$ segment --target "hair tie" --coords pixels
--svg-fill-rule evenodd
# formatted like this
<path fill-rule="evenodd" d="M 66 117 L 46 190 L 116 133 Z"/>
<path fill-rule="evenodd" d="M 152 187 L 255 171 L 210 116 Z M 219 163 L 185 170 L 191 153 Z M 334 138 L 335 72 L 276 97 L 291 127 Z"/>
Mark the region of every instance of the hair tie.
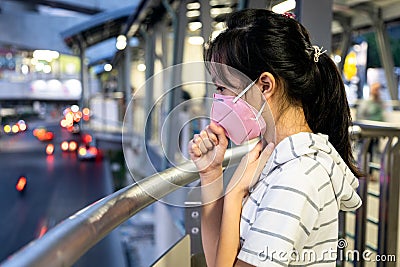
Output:
<path fill-rule="evenodd" d="M 287 18 L 296 19 L 296 15 L 294 13 L 290 12 L 285 12 L 281 15 Z"/>
<path fill-rule="evenodd" d="M 313 46 L 314 52 L 314 62 L 319 62 L 319 59 L 320 55 L 321 55 L 327 52 L 327 50 L 322 51 L 323 47 Z"/>

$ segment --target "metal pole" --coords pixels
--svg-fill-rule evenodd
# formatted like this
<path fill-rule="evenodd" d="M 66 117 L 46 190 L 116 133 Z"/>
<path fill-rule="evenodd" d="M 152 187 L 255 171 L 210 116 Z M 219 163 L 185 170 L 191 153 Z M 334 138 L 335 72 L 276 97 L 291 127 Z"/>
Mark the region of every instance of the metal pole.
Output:
<path fill-rule="evenodd" d="M 375 30 L 375 34 L 378 45 L 378 50 L 380 59 L 385 72 L 386 79 L 390 94 L 392 100 L 398 100 L 398 86 L 397 81 L 394 74 L 394 61 L 391 49 L 389 38 L 384 22 L 382 18 L 382 9 L 377 7 L 372 4 L 366 4 L 358 7 L 358 9 L 366 11 L 369 15 L 372 21 Z"/>
<path fill-rule="evenodd" d="M 354 247 L 355 251 L 365 251 L 366 241 L 365 243 L 366 227 L 366 220 L 368 189 L 368 179 L 367 177 L 364 179 L 360 179 L 360 181 L 358 189 L 358 193 L 363 201 L 363 205 L 356 212 L 356 219 Z M 367 175 L 369 170 L 368 165 L 370 159 L 368 156 L 368 148 L 371 142 L 371 138 L 366 138 L 363 142 L 361 150 L 359 154 L 359 161 L 358 159 L 359 166 L 363 173 Z M 360 261 L 354 259 L 354 266 L 360 267 L 364 266 L 364 261 L 360 257 Z"/>
<path fill-rule="evenodd" d="M 140 32 L 145 40 L 145 63 L 146 67 L 145 74 L 146 83 L 145 104 L 145 113 L 147 116 L 145 123 L 145 143 L 151 139 L 152 129 L 152 117 L 151 110 L 152 110 L 154 94 L 153 81 L 154 80 L 150 78 L 154 75 L 155 48 L 155 43 L 154 32 L 150 30 L 146 30 L 141 27 Z"/>
<path fill-rule="evenodd" d="M 387 222 L 388 202 L 389 192 L 389 182 L 391 174 L 391 154 L 390 156 L 391 150 L 391 145 L 393 138 L 389 137 L 385 147 L 384 152 L 381 159 L 380 187 L 379 202 L 379 213 L 378 236 L 378 244 L 377 255 L 383 255 L 386 251 L 386 241 L 387 235 L 386 237 L 387 229 L 386 230 Z"/>
<path fill-rule="evenodd" d="M 128 143 L 132 143 L 133 133 L 133 106 L 129 109 L 129 104 L 133 105 L 133 101 L 131 102 L 133 95 L 132 96 L 133 93 L 131 87 L 131 49 L 129 45 L 130 38 L 128 36 L 127 39 L 127 47 L 125 48 L 124 69 L 124 74 L 125 96 L 125 115 L 126 117 L 125 122 L 126 136 L 130 137 L 130 142 Z"/>
<path fill-rule="evenodd" d="M 245 8 L 250 8 L 263 9 L 267 7 L 269 1 L 265 0 L 241 0 L 238 5 L 238 10 Z"/>
<path fill-rule="evenodd" d="M 310 33 L 312 40 L 313 44 L 324 47 L 330 54 L 331 50 L 332 40 L 331 29 L 333 14 L 333 0 L 327 0 L 323 1 L 319 0 L 297 0 L 296 8 L 296 12 L 297 18 L 307 29 Z"/>
<path fill-rule="evenodd" d="M 343 29 L 343 33 L 342 34 L 343 38 L 340 45 L 340 53 L 341 59 L 342 59 L 338 65 L 338 70 L 343 71 L 344 66 L 345 58 L 350 47 L 352 42 L 352 18 L 350 17 L 337 14 L 334 14 L 334 19 L 338 21 Z"/>
<path fill-rule="evenodd" d="M 84 70 L 85 66 L 84 67 L 85 55 L 85 49 L 81 43 L 79 46 L 80 68 L 80 72 L 81 88 L 82 90 L 81 95 L 79 101 L 79 105 L 81 109 L 83 107 L 85 103 L 85 99 L 86 89 L 84 82 L 85 78 Z"/>
<path fill-rule="evenodd" d="M 185 41 L 187 20 L 186 15 L 186 1 L 183 1 L 179 6 L 179 10 L 178 15 L 174 10 L 167 0 L 163 0 L 162 2 L 171 18 L 173 30 L 173 56 L 172 65 L 175 66 L 183 62 L 184 43 Z M 171 125 L 173 122 L 169 120 L 166 124 L 163 131 L 167 134 L 166 138 L 168 141 L 164 143 L 166 154 L 162 160 L 162 169 L 166 169 L 168 166 L 168 160 L 174 161 L 176 152 L 178 148 L 178 140 L 179 130 Z M 176 88 L 169 88 L 172 90 L 167 94 L 166 111 L 166 116 L 172 111 L 174 107 L 178 105 L 181 100 L 181 87 Z M 172 77 L 171 84 L 181 84 L 180 80 L 182 75 L 181 68 L 174 67 L 172 71 Z"/>
<path fill-rule="evenodd" d="M 390 161 L 389 165 L 390 169 L 390 175 L 387 177 L 390 183 L 388 186 L 388 191 L 387 220 L 386 231 L 385 235 L 386 239 L 385 246 L 386 248 L 384 252 L 385 255 L 395 255 L 399 258 L 398 251 L 399 246 L 398 241 L 399 232 L 398 234 L 399 226 L 399 210 L 400 178 L 400 144 L 398 138 L 395 144 L 390 146 Z M 394 267 L 396 266 L 396 262 L 388 262 L 386 266 Z M 388 139 L 391 140 L 392 138 Z"/>

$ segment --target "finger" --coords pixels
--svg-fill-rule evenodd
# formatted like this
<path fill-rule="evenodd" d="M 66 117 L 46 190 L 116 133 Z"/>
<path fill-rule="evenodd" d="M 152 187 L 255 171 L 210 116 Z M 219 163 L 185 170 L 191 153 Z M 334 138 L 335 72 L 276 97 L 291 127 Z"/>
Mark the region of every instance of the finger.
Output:
<path fill-rule="evenodd" d="M 194 138 L 194 143 L 197 145 L 200 150 L 202 154 L 206 154 L 208 151 L 208 149 L 207 149 L 201 136 L 199 135 L 201 134 L 196 134 Z"/>
<path fill-rule="evenodd" d="M 213 144 L 215 146 L 217 146 L 219 144 L 218 139 L 214 132 L 213 133 L 210 129 L 210 126 L 208 125 L 205 130 L 206 131 L 208 136 L 210 140 Z"/>
<path fill-rule="evenodd" d="M 225 134 L 225 129 L 216 123 L 212 121 L 211 122 L 209 126 L 209 129 L 217 136 L 219 145 L 226 147 L 228 146 L 228 140 Z"/>
<path fill-rule="evenodd" d="M 261 139 L 247 155 L 249 161 L 252 162 L 258 159 L 262 150 L 262 142 Z"/>
<path fill-rule="evenodd" d="M 266 163 L 272 154 L 274 150 L 275 146 L 271 141 L 262 151 L 259 157 L 260 157 L 260 162 Z"/>
<path fill-rule="evenodd" d="M 206 130 L 202 130 L 200 133 L 200 135 L 203 140 L 203 142 L 207 150 L 212 150 L 214 146 L 210 139 Z"/>
<path fill-rule="evenodd" d="M 200 149 L 199 149 L 198 145 L 194 143 L 193 138 L 189 143 L 188 147 L 189 149 L 189 154 L 192 156 L 193 155 L 192 159 L 194 159 L 194 157 L 201 157 L 202 154 Z"/>

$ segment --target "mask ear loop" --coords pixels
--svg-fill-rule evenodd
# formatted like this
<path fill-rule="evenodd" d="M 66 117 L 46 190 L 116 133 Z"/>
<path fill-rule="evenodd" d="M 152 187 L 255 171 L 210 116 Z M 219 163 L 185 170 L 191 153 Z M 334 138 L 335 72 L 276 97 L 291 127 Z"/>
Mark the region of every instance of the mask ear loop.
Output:
<path fill-rule="evenodd" d="M 235 103 L 250 89 L 256 82 L 256 80 L 251 83 L 241 92 L 234 98 L 233 103 Z"/>
<path fill-rule="evenodd" d="M 258 120 L 262 114 L 263 111 L 267 102 L 265 101 L 261 107 L 261 108 L 257 114 L 256 117 L 257 121 Z"/>

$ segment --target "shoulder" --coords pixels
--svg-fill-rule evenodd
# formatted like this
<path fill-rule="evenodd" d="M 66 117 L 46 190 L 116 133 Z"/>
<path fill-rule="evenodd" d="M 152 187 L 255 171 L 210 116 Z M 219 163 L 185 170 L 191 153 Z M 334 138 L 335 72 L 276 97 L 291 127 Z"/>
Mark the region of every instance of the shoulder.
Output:
<path fill-rule="evenodd" d="M 329 176 L 326 170 L 320 162 L 319 160 L 310 157 L 306 155 L 303 155 L 280 166 L 275 172 L 271 180 L 271 184 L 292 184 L 295 186 L 299 186 L 300 188 L 307 187 L 318 189 L 318 186 L 320 182 L 329 180 Z"/>
<path fill-rule="evenodd" d="M 329 182 L 329 175 L 323 167 L 318 161 L 307 156 L 301 156 L 298 158 L 287 162 L 281 166 L 271 176 L 266 179 L 268 186 L 268 190 L 270 194 L 296 194 L 309 200 L 319 208 L 321 204 L 320 192 L 322 187 Z"/>

